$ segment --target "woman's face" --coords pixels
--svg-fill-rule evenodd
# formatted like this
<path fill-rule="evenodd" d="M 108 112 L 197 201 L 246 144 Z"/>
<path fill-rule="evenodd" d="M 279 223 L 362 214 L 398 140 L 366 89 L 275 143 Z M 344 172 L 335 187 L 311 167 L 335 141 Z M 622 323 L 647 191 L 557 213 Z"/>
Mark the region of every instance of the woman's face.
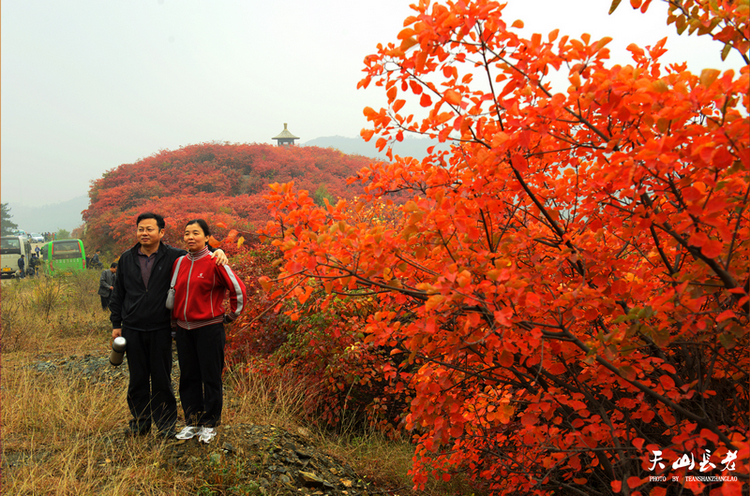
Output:
<path fill-rule="evenodd" d="M 202 250 L 206 246 L 208 239 L 200 225 L 196 223 L 190 224 L 185 227 L 184 240 L 187 246 L 188 251 L 195 252 Z"/>

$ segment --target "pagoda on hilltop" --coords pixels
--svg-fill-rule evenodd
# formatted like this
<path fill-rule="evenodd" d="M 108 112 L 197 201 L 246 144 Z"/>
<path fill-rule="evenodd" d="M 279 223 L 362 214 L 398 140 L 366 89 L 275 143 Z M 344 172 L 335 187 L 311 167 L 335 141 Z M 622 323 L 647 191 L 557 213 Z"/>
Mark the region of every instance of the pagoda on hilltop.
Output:
<path fill-rule="evenodd" d="M 293 146 L 296 139 L 301 139 L 298 137 L 293 135 L 287 128 L 287 123 L 284 123 L 284 127 L 283 131 L 276 136 L 271 139 L 277 140 L 277 146 Z"/>

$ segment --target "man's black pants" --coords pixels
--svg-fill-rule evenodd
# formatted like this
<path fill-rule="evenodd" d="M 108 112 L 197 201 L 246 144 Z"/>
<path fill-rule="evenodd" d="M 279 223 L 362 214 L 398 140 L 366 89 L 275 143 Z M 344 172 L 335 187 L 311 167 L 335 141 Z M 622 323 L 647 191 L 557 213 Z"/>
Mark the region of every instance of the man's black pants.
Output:
<path fill-rule="evenodd" d="M 130 426 L 142 432 L 149 431 L 152 421 L 160 431 L 167 431 L 176 424 L 177 416 L 176 400 L 172 388 L 171 379 L 172 357 L 172 345 L 171 328 L 148 332 L 135 331 L 123 328 L 122 335 L 127 341 L 126 354 L 130 376 L 127 397 L 128 406 L 133 417 Z"/>
<path fill-rule="evenodd" d="M 176 338 L 180 370 L 179 391 L 187 425 L 213 427 L 220 423 L 223 404 L 223 389 L 221 376 L 224 365 L 225 332 L 223 324 L 219 323 L 189 330 L 178 328 Z"/>

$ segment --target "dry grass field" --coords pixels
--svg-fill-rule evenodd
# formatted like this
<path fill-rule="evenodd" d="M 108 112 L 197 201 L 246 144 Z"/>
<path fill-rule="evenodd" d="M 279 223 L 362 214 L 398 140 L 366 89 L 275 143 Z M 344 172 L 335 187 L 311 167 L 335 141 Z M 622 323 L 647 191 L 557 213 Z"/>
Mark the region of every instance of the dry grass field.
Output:
<path fill-rule="evenodd" d="M 102 311 L 97 294 L 99 271 L 89 271 L 64 277 L 39 277 L 2 283 L 2 359 L 0 371 L 2 382 L 2 482 L 1 494 L 27 495 L 300 494 L 466 495 L 474 493 L 459 482 L 434 482 L 425 492 L 414 492 L 407 474 L 413 453 L 409 443 L 392 443 L 376 433 L 348 432 L 332 434 L 315 428 L 298 414 L 305 393 L 291 384 L 269 384 L 263 377 L 249 378 L 225 373 L 225 406 L 223 422 L 215 443 L 210 445 L 162 439 L 154 435 L 132 438 L 123 435 L 129 416 L 126 404 L 127 365 L 114 369 L 107 361 L 111 330 L 107 312 Z M 329 469 L 347 489 L 300 485 L 295 477 L 284 486 L 273 473 L 286 470 L 272 465 L 268 458 L 290 442 L 297 443 L 296 452 L 309 451 L 313 460 L 332 459 L 340 469 Z"/>

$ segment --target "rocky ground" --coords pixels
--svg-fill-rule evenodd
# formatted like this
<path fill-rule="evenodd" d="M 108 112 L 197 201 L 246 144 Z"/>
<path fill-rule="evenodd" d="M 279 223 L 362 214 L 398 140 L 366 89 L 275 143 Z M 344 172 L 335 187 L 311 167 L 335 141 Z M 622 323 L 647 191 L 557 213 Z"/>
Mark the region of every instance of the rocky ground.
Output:
<path fill-rule="evenodd" d="M 262 492 L 277 494 L 352 495 L 383 494 L 368 488 L 351 468 L 317 449 L 306 437 L 272 426 L 250 425 L 226 425 L 220 428 L 216 439 L 208 446 L 195 440 L 177 441 L 174 446 L 172 457 L 167 460 L 176 470 L 193 473 L 201 471 L 207 480 L 211 480 L 219 473 L 228 479 L 224 484 L 245 485 L 249 488 L 256 487 Z"/>
<path fill-rule="evenodd" d="M 219 426 L 217 436 L 208 444 L 201 443 L 195 438 L 186 441 L 174 440 L 167 441 L 167 456 L 164 461 L 164 468 L 191 475 L 200 476 L 223 494 L 305 495 L 339 495 L 356 496 L 393 494 L 389 491 L 379 490 L 364 482 L 351 467 L 318 449 L 308 431 L 302 428 L 297 432 L 290 432 L 277 426 L 241 424 Z M 90 355 L 63 357 L 51 355 L 41 355 L 29 367 L 39 374 L 58 373 L 73 374 L 92 382 L 120 383 L 126 388 L 128 374 L 127 365 L 116 367 L 110 365 L 107 357 Z M 116 464 L 126 434 L 124 430 L 114 434 L 105 443 L 111 447 L 101 454 L 101 465 Z M 23 463 L 32 463 L 40 454 L 6 453 L 3 459 L 3 471 Z M 141 440 L 147 443 L 165 443 L 151 433 Z"/>

